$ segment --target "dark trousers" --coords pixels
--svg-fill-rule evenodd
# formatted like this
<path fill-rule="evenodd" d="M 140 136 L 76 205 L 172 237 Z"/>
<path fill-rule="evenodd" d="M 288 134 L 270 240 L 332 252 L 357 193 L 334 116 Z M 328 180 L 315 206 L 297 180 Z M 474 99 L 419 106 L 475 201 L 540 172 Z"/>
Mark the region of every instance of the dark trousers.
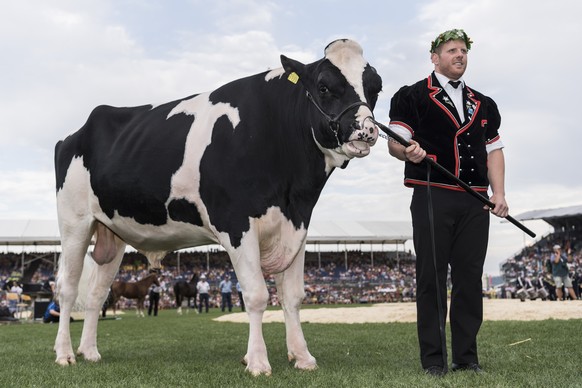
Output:
<path fill-rule="evenodd" d="M 228 293 L 221 293 L 222 298 L 221 299 L 221 309 L 223 313 L 225 311 L 225 307 L 228 307 L 228 311 L 231 312 L 232 310 L 232 296 L 230 292 L 226 292 Z"/>
<path fill-rule="evenodd" d="M 241 311 L 245 312 L 245 306 L 242 292 L 239 291 L 238 293 L 241 309 Z"/>
<path fill-rule="evenodd" d="M 205 307 L 205 312 L 208 313 L 209 307 L 209 294 L 207 293 L 200 293 L 199 296 L 199 305 L 198 310 L 201 314 L 202 310 L 202 307 L 204 301 Z"/>
<path fill-rule="evenodd" d="M 154 312 L 154 316 L 158 316 L 158 309 L 160 297 L 160 294 L 155 292 L 151 292 L 149 295 L 150 299 L 149 298 L 149 303 L 148 316 L 149 314 L 151 317 L 152 312 L 152 308 Z"/>
<path fill-rule="evenodd" d="M 447 319 L 447 273 L 450 265 L 452 286 L 450 316 L 452 356 L 453 363 L 462 364 L 478 362 L 476 337 L 483 319 L 482 280 L 483 267 L 487 249 L 490 217 L 488 211 L 483 209 L 482 203 L 467 193 L 432 187 L 431 191 L 433 210 L 438 282 L 443 310 L 443 321 Z M 411 207 L 413 226 L 413 237 L 416 254 L 417 300 L 417 325 L 421 362 L 423 368 L 435 365 L 446 366 L 447 354 L 443 354 L 439 326 L 439 314 L 436 293 L 435 269 L 429 221 L 427 192 L 425 187 L 419 187 L 414 189 Z"/>
<path fill-rule="evenodd" d="M 52 323 L 57 323 L 59 322 L 59 318 L 60 317 L 51 315 L 47 318 L 48 317 L 43 317 L 43 322 L 45 323 L 49 323 L 54 322 Z"/>

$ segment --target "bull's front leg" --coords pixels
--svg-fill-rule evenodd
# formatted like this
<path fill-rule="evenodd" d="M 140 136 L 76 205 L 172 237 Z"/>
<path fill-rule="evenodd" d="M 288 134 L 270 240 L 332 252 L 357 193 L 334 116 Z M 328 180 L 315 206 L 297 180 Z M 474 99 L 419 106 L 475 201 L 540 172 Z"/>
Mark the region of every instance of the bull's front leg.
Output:
<path fill-rule="evenodd" d="M 258 250 L 251 248 L 246 248 L 246 254 L 239 254 L 243 251 L 240 247 L 237 251 L 229 252 L 238 280 L 241 285 L 247 313 L 249 317 L 249 337 L 247 351 L 242 361 L 246 366 L 246 370 L 255 376 L 262 375 L 271 375 L 271 368 L 268 358 L 266 346 L 264 340 L 262 329 L 262 319 L 268 303 L 269 295 L 261 269 L 260 262 L 255 258 L 259 257 Z M 248 255 L 254 251 L 255 255 Z"/>
<path fill-rule="evenodd" d="M 266 287 L 264 284 L 264 280 L 261 276 L 262 289 L 247 291 L 243 288 L 246 309 L 249 317 L 249 336 L 247 352 L 242 361 L 246 366 L 246 370 L 254 376 L 263 375 L 271 375 L 271 367 L 269 361 L 265 342 L 263 337 L 262 324 L 263 315 L 267 305 L 269 295 Z"/>
<path fill-rule="evenodd" d="M 301 327 L 299 310 L 305 295 L 304 290 L 304 247 L 303 247 L 290 267 L 282 273 L 277 274 L 275 278 L 280 302 L 284 312 L 288 353 L 288 357 L 289 361 L 295 360 L 295 368 L 306 370 L 312 370 L 317 368 L 317 364 L 316 360 L 309 352 Z"/>

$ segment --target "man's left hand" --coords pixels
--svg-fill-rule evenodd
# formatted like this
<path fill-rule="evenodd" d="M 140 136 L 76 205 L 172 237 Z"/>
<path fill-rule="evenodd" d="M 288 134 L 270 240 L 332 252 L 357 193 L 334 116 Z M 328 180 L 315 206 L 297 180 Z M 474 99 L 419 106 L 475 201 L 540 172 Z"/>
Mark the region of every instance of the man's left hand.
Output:
<path fill-rule="evenodd" d="M 494 193 L 489 200 L 496 206 L 492 209 L 491 209 L 487 206 L 483 207 L 486 209 L 489 209 L 492 213 L 498 217 L 505 218 L 509 213 L 509 208 L 505 199 L 504 195 L 499 195 Z"/>

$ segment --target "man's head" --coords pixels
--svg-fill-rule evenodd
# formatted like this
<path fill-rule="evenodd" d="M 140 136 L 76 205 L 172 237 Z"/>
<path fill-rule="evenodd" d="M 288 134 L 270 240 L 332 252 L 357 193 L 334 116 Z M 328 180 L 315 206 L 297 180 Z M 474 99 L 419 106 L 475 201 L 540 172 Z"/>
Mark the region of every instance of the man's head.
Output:
<path fill-rule="evenodd" d="M 553 250 L 556 252 L 560 251 L 561 249 L 560 245 L 557 245 L 557 244 L 553 246 Z"/>
<path fill-rule="evenodd" d="M 471 46 L 472 42 L 465 32 L 461 29 L 453 29 L 439 34 L 435 40 L 431 44 L 431 60 L 435 67 L 435 71 L 446 76 L 448 79 L 456 80 L 462 77 L 466 69 L 467 63 L 467 54 Z"/>

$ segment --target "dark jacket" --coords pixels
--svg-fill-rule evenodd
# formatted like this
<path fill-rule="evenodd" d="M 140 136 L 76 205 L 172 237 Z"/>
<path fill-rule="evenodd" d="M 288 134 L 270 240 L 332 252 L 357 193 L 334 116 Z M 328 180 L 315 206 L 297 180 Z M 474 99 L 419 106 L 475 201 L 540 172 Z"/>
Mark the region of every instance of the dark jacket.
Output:
<path fill-rule="evenodd" d="M 464 85 L 463 91 L 463 102 L 466 121 L 461 122 L 457 110 L 433 73 L 426 79 L 422 80 L 411 86 L 404 86 L 392 98 L 390 112 L 391 124 L 398 124 L 410 130 L 415 141 L 437 162 L 477 191 L 487 191 L 489 184 L 487 173 L 487 158 L 486 145 L 494 142 L 499 139 L 498 131 L 501 119 L 497 106 L 492 99 Z M 426 163 L 418 164 L 407 162 L 405 168 L 405 186 L 426 185 L 427 176 Z M 436 186 L 456 190 L 463 190 L 447 177 L 435 170 L 431 171 L 431 183 Z"/>

